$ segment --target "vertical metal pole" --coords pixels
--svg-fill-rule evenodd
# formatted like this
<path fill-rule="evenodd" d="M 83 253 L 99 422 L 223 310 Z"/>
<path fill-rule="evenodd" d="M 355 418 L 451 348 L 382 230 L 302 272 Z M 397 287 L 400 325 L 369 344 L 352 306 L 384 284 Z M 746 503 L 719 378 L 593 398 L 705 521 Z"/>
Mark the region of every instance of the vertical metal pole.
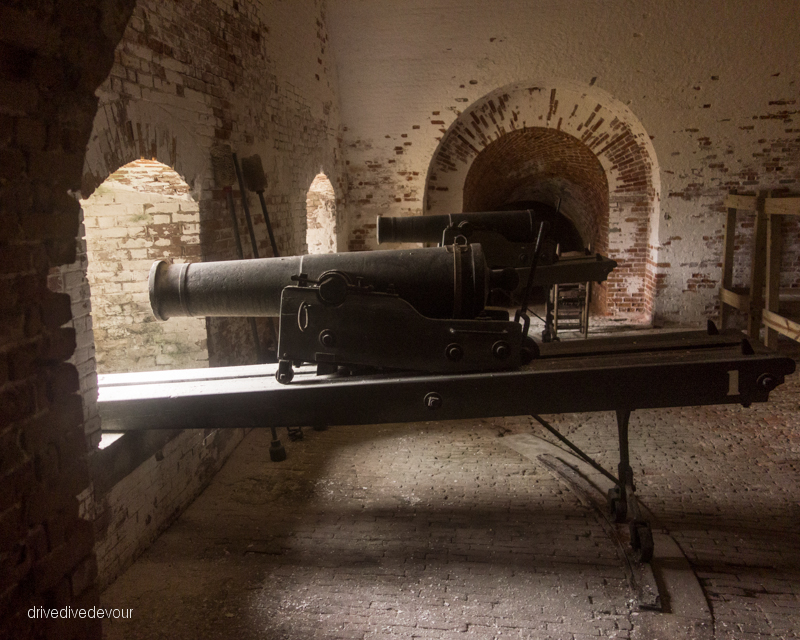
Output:
<path fill-rule="evenodd" d="M 618 467 L 618 476 L 620 483 L 620 501 L 624 504 L 627 512 L 628 495 L 628 490 L 634 491 L 632 469 L 630 465 L 629 446 L 629 421 L 631 413 L 631 409 L 617 409 L 616 414 L 618 430 L 620 461 Z"/>
<path fill-rule="evenodd" d="M 587 280 L 586 285 L 586 292 L 584 304 L 583 315 L 583 325 L 582 327 L 584 340 L 588 338 L 589 326 L 589 311 L 591 296 L 591 288 L 592 282 Z"/>
<path fill-rule="evenodd" d="M 225 188 L 228 206 L 232 221 L 232 226 L 237 252 L 239 259 L 244 259 L 243 250 L 236 215 L 232 191 L 230 187 Z M 258 364 L 264 361 L 262 352 L 255 319 L 251 317 L 248 321 L 253 339 Z"/>
<path fill-rule="evenodd" d="M 233 196 L 232 189 L 229 187 L 225 189 L 228 207 L 232 222 L 232 226 L 237 252 L 238 259 L 244 259 L 243 250 L 236 216 Z"/>
<path fill-rule="evenodd" d="M 732 290 L 734 253 L 735 245 L 735 236 L 737 213 L 737 209 L 729 206 L 727 213 L 724 236 L 722 260 L 722 278 L 720 286 L 719 298 L 720 312 L 719 316 L 720 330 L 724 330 L 726 326 L 729 313 L 727 307 L 727 303 L 723 301 L 724 291 L 728 291 Z"/>
<path fill-rule="evenodd" d="M 232 153 L 233 162 L 238 180 L 243 208 L 250 237 L 253 258 L 259 258 L 259 254 L 253 225 L 247 201 L 247 194 L 245 190 L 242 174 L 236 153 Z"/>
<path fill-rule="evenodd" d="M 587 280 L 586 287 L 586 295 L 584 309 L 584 320 L 583 333 L 584 339 L 588 339 L 589 325 L 589 315 L 591 300 L 591 292 L 592 282 Z M 589 250 L 589 255 L 591 255 L 593 251 L 593 243 L 590 243 L 588 248 Z"/>
<path fill-rule="evenodd" d="M 553 297 L 552 333 L 551 338 L 554 342 L 558 340 L 557 334 L 558 330 L 558 309 L 559 285 L 556 284 L 551 287 L 551 294 Z M 561 252 L 560 242 L 556 246 L 556 258 L 560 260 Z M 560 211 L 560 200 L 559 198 L 558 208 Z"/>
<path fill-rule="evenodd" d="M 266 224 L 271 246 L 274 257 L 279 257 L 279 253 L 270 220 L 263 193 L 263 190 L 257 192 L 259 197 Z"/>
<path fill-rule="evenodd" d="M 553 327 L 552 336 L 554 340 L 557 338 L 558 328 L 558 317 L 559 309 L 558 311 L 559 303 L 558 305 L 559 297 L 559 285 L 555 284 L 552 289 L 553 293 Z"/>

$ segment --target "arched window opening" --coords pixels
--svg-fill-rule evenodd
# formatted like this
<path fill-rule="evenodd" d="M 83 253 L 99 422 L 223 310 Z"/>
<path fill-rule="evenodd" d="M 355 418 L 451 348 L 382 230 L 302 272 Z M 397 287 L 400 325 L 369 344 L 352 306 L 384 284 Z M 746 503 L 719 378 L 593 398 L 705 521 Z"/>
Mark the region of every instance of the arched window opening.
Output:
<path fill-rule="evenodd" d="M 199 207 L 189 193 L 189 187 L 175 171 L 157 161 L 137 160 L 115 171 L 88 199 L 81 201 L 84 215 L 96 360 L 98 373 L 110 373 L 208 367 L 207 336 L 205 318 L 175 318 L 166 323 L 157 322 L 151 311 L 148 290 L 148 274 L 153 261 L 163 259 L 176 263 L 200 261 Z"/>
<path fill-rule="evenodd" d="M 314 178 L 308 191 L 306 203 L 307 221 L 307 231 L 306 240 L 309 254 L 335 253 L 336 249 L 336 216 L 335 193 L 332 184 L 324 173 L 320 173 Z"/>

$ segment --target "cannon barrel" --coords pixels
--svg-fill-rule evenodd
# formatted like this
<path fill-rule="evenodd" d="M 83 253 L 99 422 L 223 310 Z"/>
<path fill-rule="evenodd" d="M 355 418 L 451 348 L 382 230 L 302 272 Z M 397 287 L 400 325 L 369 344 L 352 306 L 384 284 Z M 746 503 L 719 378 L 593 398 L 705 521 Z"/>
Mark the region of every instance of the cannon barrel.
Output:
<path fill-rule="evenodd" d="M 163 320 L 176 316 L 242 316 L 247 317 L 280 316 L 281 294 L 284 287 L 297 284 L 296 277 L 302 275 L 312 281 L 318 281 L 325 273 L 333 271 L 345 274 L 352 285 L 370 286 L 379 292 L 393 292 L 411 304 L 420 314 L 432 318 L 473 318 L 482 311 L 490 288 L 514 289 L 508 272 L 488 270 L 479 244 L 470 246 L 325 254 L 217 262 L 174 264 L 158 261 L 151 268 L 149 282 L 151 307 L 156 318 Z"/>
<path fill-rule="evenodd" d="M 377 217 L 377 243 L 396 242 L 421 242 L 440 243 L 443 230 L 453 223 L 456 227 L 467 223 L 471 229 L 494 231 L 513 242 L 534 242 L 540 222 L 551 218 L 556 214 L 556 210 L 548 205 L 537 203 L 536 208 L 516 211 L 500 211 L 405 217 Z"/>

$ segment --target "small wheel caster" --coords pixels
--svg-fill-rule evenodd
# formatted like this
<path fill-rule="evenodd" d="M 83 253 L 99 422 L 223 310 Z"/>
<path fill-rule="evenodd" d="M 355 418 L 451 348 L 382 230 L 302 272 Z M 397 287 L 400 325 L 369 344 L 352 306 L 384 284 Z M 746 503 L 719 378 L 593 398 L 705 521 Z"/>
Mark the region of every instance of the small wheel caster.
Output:
<path fill-rule="evenodd" d="M 271 461 L 276 462 L 285 461 L 287 456 L 284 446 L 281 444 L 280 440 L 272 440 L 269 451 Z"/>
<path fill-rule="evenodd" d="M 629 523 L 630 539 L 631 546 L 636 553 L 637 560 L 644 563 L 652 561 L 654 550 L 654 542 L 651 528 L 649 523 L 641 521 L 632 521 Z"/>
<path fill-rule="evenodd" d="M 293 378 L 294 375 L 291 361 L 287 360 L 280 360 L 278 366 L 275 376 L 277 381 L 281 384 L 289 384 Z"/>
<path fill-rule="evenodd" d="M 608 490 L 607 495 L 610 513 L 616 523 L 620 523 L 625 522 L 627 515 L 627 505 L 625 501 L 621 500 L 620 495 L 620 491 L 618 487 L 614 487 Z"/>

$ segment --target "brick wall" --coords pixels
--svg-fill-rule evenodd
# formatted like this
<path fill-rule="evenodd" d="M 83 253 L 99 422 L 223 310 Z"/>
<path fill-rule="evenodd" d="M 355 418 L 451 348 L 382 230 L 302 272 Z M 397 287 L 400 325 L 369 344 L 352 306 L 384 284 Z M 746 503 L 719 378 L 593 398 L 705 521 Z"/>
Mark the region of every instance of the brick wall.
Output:
<path fill-rule="evenodd" d="M 581 237 L 584 246 L 606 255 L 608 244 L 608 185 L 603 167 L 589 148 L 574 137 L 557 129 L 531 127 L 512 130 L 482 148 L 471 164 L 464 182 L 462 208 L 466 211 L 492 211 L 515 202 L 543 202 L 559 208 L 561 214 L 568 218 Z M 607 312 L 608 281 L 593 286 L 594 309 Z M 561 239 L 552 236 L 555 229 L 551 229 L 551 239 L 558 243 Z M 610 285 L 615 289 L 619 284 L 612 278 Z M 474 114 L 473 122 L 479 122 L 480 118 Z M 438 188 L 431 183 L 431 192 Z"/>
<path fill-rule="evenodd" d="M 775 195 L 800 192 L 800 139 L 792 125 L 795 112 L 785 107 L 791 100 L 775 100 L 769 109 L 739 120 L 741 157 L 735 157 L 729 136 L 710 137 L 691 126 L 674 132 L 688 138 L 675 145 L 682 149 L 657 159 L 652 138 L 631 110 L 601 90 L 568 82 L 553 88 L 545 82 L 519 84 L 490 93 L 461 110 L 435 110 L 415 121 L 406 119 L 403 133 L 385 136 L 401 143 L 390 148 L 346 131 L 354 139 L 347 145 L 349 182 L 347 223 L 350 249 L 375 248 L 375 215 L 413 215 L 493 208 L 492 202 L 511 198 L 523 182 L 550 185 L 542 190 L 545 200 L 563 192 L 583 203 L 575 207 L 591 213 L 580 226 L 603 230 L 593 234 L 599 251 L 606 251 L 620 264 L 599 292 L 598 307 L 608 314 L 692 325 L 717 316 L 725 195 L 732 190 L 749 195 L 765 189 Z M 798 220 L 783 220 L 784 234 L 781 287 L 797 288 L 800 283 L 800 241 Z M 737 229 L 737 248 L 734 278 L 738 287 L 749 283 L 753 218 L 742 212 Z M 429 157 L 413 147 L 425 136 L 433 136 L 438 144 Z M 575 153 L 580 169 L 553 162 L 554 148 L 557 155 Z M 605 174 L 607 190 L 587 157 L 589 152 Z M 750 140 L 746 136 L 756 128 L 773 136 Z M 420 168 L 427 165 L 425 194 L 420 193 Z M 678 158 L 683 163 L 679 169 L 661 169 L 665 160 L 673 167 Z M 583 184 L 581 197 L 566 185 Z"/>
<path fill-rule="evenodd" d="M 576 138 L 558 130 L 538 127 L 511 131 L 486 147 L 475 157 L 464 182 L 463 205 L 464 211 L 492 211 L 508 203 L 534 200 L 556 206 L 560 203 L 560 212 L 571 220 L 581 235 L 585 246 L 591 245 L 599 252 L 606 252 L 608 221 L 608 186 L 603 168 L 592 152 Z"/>
<path fill-rule="evenodd" d="M 209 150 L 219 144 L 230 144 L 240 157 L 259 153 L 267 176 L 265 199 L 280 252 L 286 256 L 303 252 L 306 242 L 306 194 L 320 168 L 331 180 L 338 194 L 344 192 L 339 146 L 339 123 L 336 69 L 328 45 L 325 4 L 320 0 L 304 0 L 296 3 L 208 0 L 190 3 L 139 1 L 117 51 L 111 74 L 99 89 L 100 103 L 84 167 L 83 196 L 87 195 L 119 166 L 140 158 L 154 159 L 173 168 L 189 186 L 200 210 L 202 260 L 222 260 L 235 258 L 235 242 L 222 184 L 216 184 Z M 256 362 L 248 325 L 245 320 L 216 318 L 208 321 L 209 362 L 213 366 Z M 257 198 L 248 194 L 261 258 L 271 255 L 266 227 Z M 232 184 L 242 233 L 246 233 L 238 184 Z M 270 324 L 259 323 L 262 343 L 271 343 Z M 245 257 L 251 256 L 247 235 L 243 235 Z"/>
<path fill-rule="evenodd" d="M 204 489 L 244 436 L 244 430 L 219 430 L 210 428 L 187 430 L 172 438 L 139 465 L 135 470 L 111 486 L 101 488 L 96 481 L 93 491 L 84 495 L 83 516 L 94 522 L 96 532 L 97 576 L 98 588 L 104 588 L 116 579 L 185 509 Z M 110 446 L 125 444 L 119 441 Z"/>
<path fill-rule="evenodd" d="M 0 248 L 0 479 L 0 638 L 100 638 L 99 622 L 84 620 L 35 622 L 26 615 L 31 606 L 91 606 L 97 603 L 92 525 L 79 518 L 77 496 L 88 484 L 84 413 L 78 386 L 87 373 L 66 362 L 76 349 L 76 329 L 82 331 L 88 322 L 84 314 L 73 320 L 70 296 L 49 291 L 46 283 L 51 267 L 75 262 L 80 213 L 78 201 L 70 193 L 79 190 L 84 151 L 97 103 L 93 93 L 110 69 L 114 49 L 132 7 L 132 2 L 47 1 L 35 3 L 5 3 L 0 10 Z M 68 287 L 81 287 L 81 278 L 68 271 L 61 274 Z"/>
<path fill-rule="evenodd" d="M 367 249 L 375 247 L 374 220 L 376 215 L 440 214 L 489 206 L 494 199 L 507 200 L 536 182 L 540 194 L 550 199 L 563 194 L 573 220 L 598 250 L 609 254 L 619 265 L 604 285 L 596 288 L 598 308 L 607 313 L 647 319 L 653 312 L 653 288 L 647 284 L 655 280 L 656 263 L 650 241 L 660 202 L 658 169 L 649 136 L 633 114 L 611 96 L 591 86 L 564 81 L 556 86 L 546 83 L 517 83 L 488 94 L 454 117 L 434 110 L 421 125 L 414 124 L 400 136 L 412 140 L 423 126 L 428 135 L 435 131 L 437 145 L 426 167 L 427 177 L 422 184 L 419 153 L 406 160 L 411 142 L 395 147 L 391 160 L 379 161 L 375 148 L 366 140 L 347 145 L 351 157 L 366 157 L 363 163 L 348 165 L 349 181 L 348 203 L 349 243 L 350 249 Z"/>
<path fill-rule="evenodd" d="M 282 3 L 203 1 L 187 3 L 144 1 L 136 2 L 38 3 L 38 13 L 3 8 L 1 117 L 5 153 L 2 165 L 2 334 L 0 366 L 4 441 L 2 467 L 6 500 L 0 506 L 3 557 L 2 620 L 13 637 L 25 637 L 33 631 L 23 613 L 33 604 L 93 603 L 96 593 L 91 524 L 79 518 L 79 494 L 84 518 L 93 519 L 99 539 L 101 584 L 113 579 L 206 483 L 241 437 L 241 432 L 186 431 L 119 484 L 96 491 L 87 475 L 84 442 L 96 447 L 100 434 L 96 406 L 96 371 L 85 243 L 76 194 L 88 199 L 108 177 L 129 162 L 148 159 L 170 166 L 186 184 L 199 212 L 200 254 L 205 260 L 234 258 L 232 229 L 221 184 L 215 183 L 209 154 L 213 145 L 227 142 L 241 156 L 260 153 L 269 182 L 265 196 L 281 251 L 292 254 L 304 249 L 306 234 L 306 195 L 320 169 L 344 192 L 340 158 L 336 66 L 328 47 L 325 6 L 321 1 Z M 244 322 L 219 320 L 210 327 L 209 353 L 212 365 L 254 362 L 254 354 Z M 256 199 L 250 194 L 261 255 L 269 255 L 265 224 Z M 52 637 L 99 637 L 99 627 L 61 629 L 56 623 Z M 233 185 L 241 229 L 245 229 L 238 186 Z M 90 229 L 100 229 L 100 216 L 87 216 Z M 52 287 L 68 295 L 47 292 L 48 273 Z M 267 342 L 269 323 L 260 326 Z M 72 355 L 77 368 L 63 362 Z M 199 245 L 181 241 L 182 249 Z"/>
<path fill-rule="evenodd" d="M 88 261 L 82 210 L 80 216 L 79 238 L 76 243 L 76 260 L 69 264 L 50 268 L 47 284 L 49 290 L 55 293 L 65 294 L 69 296 L 72 317 L 64 326 L 75 330 L 76 347 L 68 362 L 76 367 L 79 377 L 79 389 L 83 402 L 83 426 L 86 437 L 87 446 L 90 451 L 98 446 L 101 438 L 101 422 L 97 405 L 98 382 L 96 369 L 94 337 L 89 284 L 87 277 Z"/>
<path fill-rule="evenodd" d="M 439 0 L 433 5 L 410 0 L 387 3 L 334 3 L 330 12 L 331 35 L 339 66 L 345 159 L 348 170 L 348 244 L 353 248 L 373 248 L 375 215 L 422 215 L 426 173 L 441 142 L 463 117 L 500 88 L 524 83 L 540 96 L 543 108 L 525 120 L 526 126 L 560 130 L 580 140 L 610 128 L 615 116 L 623 122 L 639 121 L 634 147 L 609 149 L 603 162 L 610 187 L 608 245 L 624 263 L 624 278 L 615 291 L 619 309 L 644 310 L 643 316 L 697 327 L 716 312 L 724 218 L 723 197 L 732 187 L 743 193 L 785 189 L 799 193 L 800 135 L 797 124 L 798 42 L 800 35 L 796 0 L 775 0 L 766 12 L 756 3 L 641 0 L 633 12 L 626 3 L 498 3 Z M 509 133 L 514 101 L 499 119 L 500 102 L 495 100 L 495 110 L 482 111 L 480 127 L 494 141 L 500 127 Z M 467 121 L 463 138 L 481 152 L 483 138 Z M 651 165 L 649 188 L 631 170 L 645 161 Z M 795 264 L 798 246 L 796 241 L 787 250 L 784 267 Z M 597 103 L 617 111 L 610 119 L 599 112 L 589 121 Z M 568 99 L 562 89 L 581 86 L 577 100 Z M 618 179 L 627 169 L 630 188 L 620 188 Z M 783 276 L 784 282 L 797 280 L 797 267 Z M 614 102 L 591 97 L 597 87 Z M 743 252 L 739 264 L 746 269 L 750 259 Z M 465 161 L 453 155 L 454 168 Z"/>
<path fill-rule="evenodd" d="M 667 318 L 694 316 L 716 318 L 719 309 L 718 291 L 721 274 L 721 256 L 724 237 L 725 197 L 730 192 L 750 195 L 769 194 L 775 197 L 800 194 L 800 129 L 792 126 L 797 113 L 781 104 L 793 100 L 765 100 L 765 107 L 750 115 L 742 115 L 735 120 L 742 139 L 738 145 L 748 153 L 736 154 L 729 139 L 719 135 L 706 135 L 698 126 L 680 130 L 682 144 L 677 154 L 691 154 L 698 164 L 688 185 L 676 186 L 674 176 L 669 174 L 665 190 L 660 259 L 666 266 L 660 306 Z M 783 243 L 780 283 L 784 289 L 800 289 L 800 219 L 788 216 L 782 222 Z M 736 287 L 749 286 L 755 215 L 741 210 L 737 216 L 733 280 Z M 693 233 L 686 233 L 687 226 L 694 229 Z"/>
<path fill-rule="evenodd" d="M 210 150 L 226 144 L 242 158 L 259 153 L 266 173 L 265 200 L 281 254 L 298 254 L 306 249 L 306 201 L 309 188 L 322 169 L 342 194 L 336 67 L 327 44 L 325 3 L 315 0 L 286 3 L 212 0 L 185 3 L 139 0 L 115 53 L 113 68 L 98 90 L 100 101 L 86 155 L 82 182 L 89 246 L 89 277 L 92 281 L 98 353 L 122 338 L 119 315 L 142 321 L 147 331 L 161 330 L 159 340 L 170 335 L 160 353 L 141 344 L 133 355 L 127 341 L 125 358 L 98 355 L 99 370 L 147 368 L 155 357 L 157 367 L 197 366 L 197 354 L 178 359 L 175 346 L 178 333 L 197 343 L 198 327 L 184 330 L 180 320 L 152 323 L 145 292 L 148 266 L 168 250 L 173 260 L 229 260 L 237 256 L 224 187 L 231 185 L 246 259 L 252 257 L 238 184 L 226 185 L 216 179 Z M 128 476 L 110 486 L 98 482 L 81 495 L 85 517 L 95 520 L 100 585 L 109 584 L 192 501 L 242 438 L 242 431 L 214 432 L 214 425 L 197 425 L 205 428 L 183 432 L 137 466 Z M 255 363 L 256 355 L 246 320 L 217 318 L 207 320 L 207 353 L 210 366 Z M 247 193 L 260 257 L 271 256 L 265 220 L 255 193 Z M 113 227 L 98 209 L 121 201 L 107 189 L 110 183 L 127 190 L 125 215 L 115 214 Z M 141 184 L 153 162 L 170 167 L 169 177 Z M 125 274 L 103 267 L 120 250 L 126 259 Z M 93 235 L 120 239 L 110 250 L 92 249 Z M 262 345 L 271 343 L 271 322 L 258 321 Z M 109 297 L 123 295 L 140 296 L 141 305 L 124 309 L 124 301 Z M 204 320 L 186 319 L 186 323 L 202 324 Z M 94 298 L 101 287 L 105 300 Z M 143 176 L 135 177 L 130 162 Z"/>

